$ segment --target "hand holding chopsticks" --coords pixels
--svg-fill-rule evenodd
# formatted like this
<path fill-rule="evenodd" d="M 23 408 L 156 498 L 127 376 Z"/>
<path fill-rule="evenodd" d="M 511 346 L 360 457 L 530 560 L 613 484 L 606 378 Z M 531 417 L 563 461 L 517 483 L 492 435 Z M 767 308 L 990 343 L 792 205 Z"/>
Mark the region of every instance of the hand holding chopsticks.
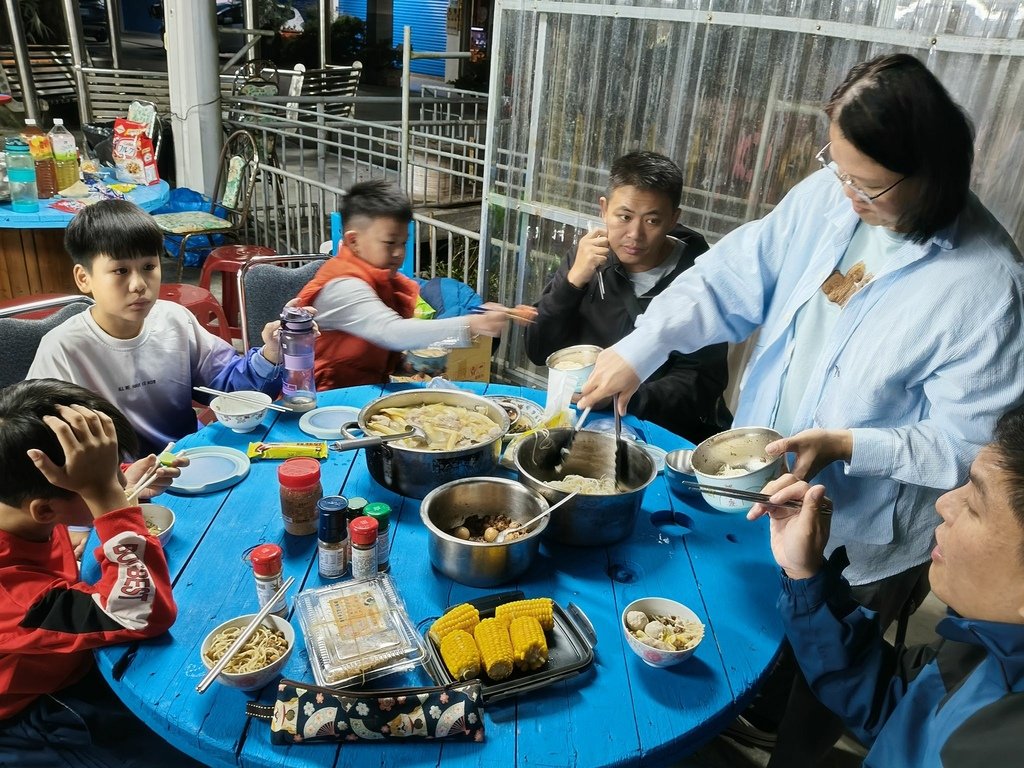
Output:
<path fill-rule="evenodd" d="M 137 503 L 138 498 L 141 492 L 160 480 L 160 473 L 164 466 L 158 456 L 152 467 L 148 470 L 136 481 L 132 487 L 126 490 L 126 495 L 129 505 L 133 505 Z M 174 442 L 169 442 L 160 455 L 166 454 L 174 449 Z"/>
<path fill-rule="evenodd" d="M 521 323 L 534 323 L 537 312 L 534 307 L 525 305 L 519 305 L 513 308 L 506 307 L 495 303 L 487 303 L 470 308 L 469 312 L 472 314 L 485 314 L 489 312 L 499 312 L 508 315 L 513 321 Z"/>
<path fill-rule="evenodd" d="M 243 394 L 222 391 L 202 386 L 196 386 L 192 388 L 201 393 L 224 397 L 254 406 L 268 409 L 280 412 L 289 413 L 294 411 L 290 408 L 272 403 L 266 403 L 253 399 L 247 397 Z"/>
<path fill-rule="evenodd" d="M 798 510 L 802 508 L 802 502 L 793 500 L 777 503 L 770 502 L 771 495 L 757 492 L 740 490 L 723 486 L 716 486 L 690 481 L 680 481 L 683 486 L 706 493 L 761 504 L 767 507 L 776 507 L 794 509 Z M 832 502 L 827 498 L 823 498 L 818 511 L 824 515 L 832 515 Z"/>
<path fill-rule="evenodd" d="M 243 630 L 235 641 L 220 658 L 196 687 L 196 691 L 201 694 L 205 692 L 216 678 L 224 669 L 233 657 L 237 654 L 268 615 L 278 601 L 294 583 L 294 577 L 288 577 L 274 595 L 261 609 Z"/>

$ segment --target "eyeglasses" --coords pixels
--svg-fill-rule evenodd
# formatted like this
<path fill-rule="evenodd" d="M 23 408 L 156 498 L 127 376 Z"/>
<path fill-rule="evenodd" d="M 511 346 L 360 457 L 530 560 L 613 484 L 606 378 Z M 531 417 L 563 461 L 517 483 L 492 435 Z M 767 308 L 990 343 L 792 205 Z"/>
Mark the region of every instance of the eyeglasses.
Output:
<path fill-rule="evenodd" d="M 908 177 L 904 176 L 892 184 L 879 192 L 872 194 L 856 185 L 848 174 L 840 172 L 836 164 L 827 153 L 831 144 L 830 141 L 815 155 L 815 159 L 825 168 L 831 169 L 841 183 L 851 190 L 862 203 L 872 205 L 876 199 L 890 191 Z"/>

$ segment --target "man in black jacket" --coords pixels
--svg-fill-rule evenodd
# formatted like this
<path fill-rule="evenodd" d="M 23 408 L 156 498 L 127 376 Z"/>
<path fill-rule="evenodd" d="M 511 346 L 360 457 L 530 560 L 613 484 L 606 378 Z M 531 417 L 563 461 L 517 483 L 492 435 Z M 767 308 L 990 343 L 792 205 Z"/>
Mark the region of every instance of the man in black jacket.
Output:
<path fill-rule="evenodd" d="M 526 333 L 527 355 L 540 366 L 552 352 L 571 345 L 586 344 L 609 347 L 630 333 L 651 300 L 694 263 L 696 257 L 709 249 L 702 235 L 678 224 L 682 182 L 681 170 L 670 158 L 651 152 L 633 152 L 615 159 L 611 168 L 608 196 L 599 198 L 604 228 L 595 229 L 581 239 L 575 254 L 570 254 L 547 285 L 537 305 L 538 316 Z M 731 417 L 721 396 L 728 382 L 726 343 L 706 347 L 693 354 L 672 353 L 669 360 L 643 384 L 629 402 L 630 413 L 660 425 L 696 443 L 730 426 Z"/>

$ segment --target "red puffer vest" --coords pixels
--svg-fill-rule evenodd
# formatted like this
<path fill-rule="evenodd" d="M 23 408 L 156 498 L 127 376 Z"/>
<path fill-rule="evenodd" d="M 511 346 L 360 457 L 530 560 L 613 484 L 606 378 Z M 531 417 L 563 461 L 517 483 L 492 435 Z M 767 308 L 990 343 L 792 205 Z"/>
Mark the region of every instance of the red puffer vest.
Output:
<path fill-rule="evenodd" d="M 377 346 L 362 338 L 343 331 L 324 330 L 316 341 L 315 376 L 318 390 L 385 382 L 401 361 L 401 354 Z M 404 318 L 412 318 L 419 292 L 417 283 L 403 275 L 384 269 L 375 268 L 355 255 L 347 246 L 342 245 L 338 255 L 326 262 L 316 275 L 297 295 L 303 305 L 310 305 L 329 281 L 342 278 L 357 278 L 367 283 L 384 303 Z"/>

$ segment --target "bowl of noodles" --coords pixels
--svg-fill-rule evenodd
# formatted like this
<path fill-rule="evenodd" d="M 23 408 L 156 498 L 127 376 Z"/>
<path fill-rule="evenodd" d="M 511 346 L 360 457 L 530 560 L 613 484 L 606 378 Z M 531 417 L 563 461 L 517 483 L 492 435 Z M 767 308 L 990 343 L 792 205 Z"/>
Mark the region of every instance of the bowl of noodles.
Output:
<path fill-rule="evenodd" d="M 658 474 L 655 463 L 641 445 L 632 440 L 622 440 L 626 459 L 622 474 L 622 487 L 617 489 L 615 479 L 615 436 L 583 429 L 578 432 L 569 455 L 562 460 L 561 449 L 569 439 L 570 427 L 532 432 L 521 439 L 514 459 L 520 482 L 539 493 L 552 505 L 575 490 L 580 494 L 552 513 L 543 537 L 561 543 L 580 546 L 604 546 L 624 539 L 632 533 L 645 491 Z"/>
<path fill-rule="evenodd" d="M 171 536 L 175 520 L 175 516 L 172 510 L 165 506 L 151 503 L 145 503 L 140 505 L 145 524 L 149 533 L 157 537 L 161 545 L 166 546 Z"/>
<path fill-rule="evenodd" d="M 565 376 L 574 383 L 574 392 L 579 393 L 595 367 L 597 358 L 602 351 L 602 347 L 586 344 L 580 344 L 558 350 L 547 357 L 545 363 L 551 376 L 555 371 Z"/>
<path fill-rule="evenodd" d="M 242 648 L 230 661 L 216 679 L 222 685 L 242 690 L 255 690 L 263 687 L 280 674 L 295 644 L 295 631 L 287 620 L 270 613 Z M 224 622 L 207 635 L 201 646 L 201 658 L 207 669 L 212 669 L 221 657 L 255 616 L 255 614 L 249 614 Z"/>

